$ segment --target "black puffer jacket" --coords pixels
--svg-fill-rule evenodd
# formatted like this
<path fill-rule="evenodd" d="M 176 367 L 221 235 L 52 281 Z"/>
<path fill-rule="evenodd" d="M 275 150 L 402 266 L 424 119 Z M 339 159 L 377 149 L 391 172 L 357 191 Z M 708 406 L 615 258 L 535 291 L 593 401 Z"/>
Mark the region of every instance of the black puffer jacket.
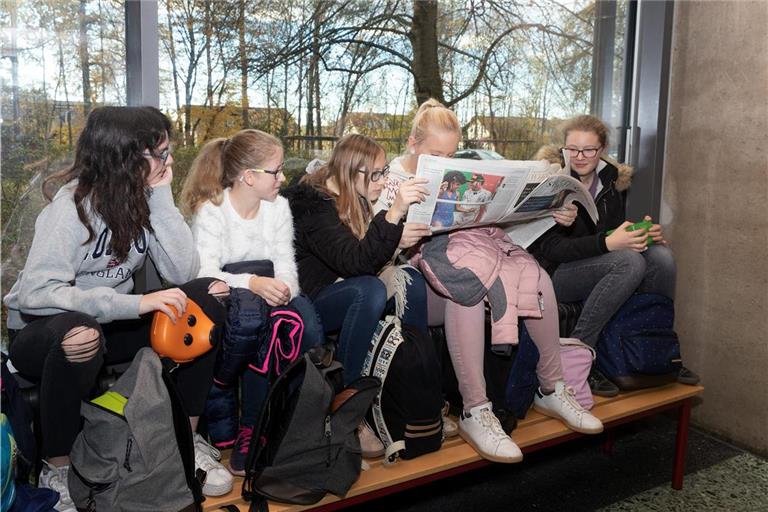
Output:
<path fill-rule="evenodd" d="M 616 166 L 606 162 L 605 167 L 597 173 L 603 187 L 597 195 L 595 201 L 599 218 L 597 224 L 593 223 L 585 208 L 578 204 L 578 216 L 570 227 L 556 225 L 539 238 L 528 250 L 551 275 L 559 264 L 597 256 L 608 252 L 605 240 L 607 231 L 614 229 L 625 221 L 625 207 L 623 194 L 617 187 L 619 172 Z M 571 175 L 578 179 L 577 175 L 572 171 Z"/>
<path fill-rule="evenodd" d="M 333 283 L 338 279 L 364 275 L 376 275 L 390 260 L 398 246 L 402 234 L 403 226 L 402 222 L 396 225 L 388 222 L 385 218 L 386 211 L 382 211 L 373 218 L 364 239 L 359 240 L 345 224 L 341 223 L 333 198 L 306 184 L 300 184 L 288 187 L 283 194 L 289 201 L 294 220 L 296 255 L 300 286 L 303 292 L 313 298 L 325 287 Z"/>

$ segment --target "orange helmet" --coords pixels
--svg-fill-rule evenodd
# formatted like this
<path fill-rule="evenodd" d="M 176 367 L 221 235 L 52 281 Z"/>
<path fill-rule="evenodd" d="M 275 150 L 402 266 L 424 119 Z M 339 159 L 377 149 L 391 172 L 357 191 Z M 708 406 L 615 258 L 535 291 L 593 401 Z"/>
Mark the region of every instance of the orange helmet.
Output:
<path fill-rule="evenodd" d="M 203 311 L 201 307 L 191 299 L 187 299 L 187 305 L 182 317 L 176 317 L 175 323 L 164 313 L 160 311 L 155 312 L 151 328 L 151 346 L 162 357 L 167 357 L 178 363 L 184 363 L 189 362 L 206 353 L 213 348 L 215 341 L 215 324 Z M 175 314 L 175 307 L 169 305 Z"/>

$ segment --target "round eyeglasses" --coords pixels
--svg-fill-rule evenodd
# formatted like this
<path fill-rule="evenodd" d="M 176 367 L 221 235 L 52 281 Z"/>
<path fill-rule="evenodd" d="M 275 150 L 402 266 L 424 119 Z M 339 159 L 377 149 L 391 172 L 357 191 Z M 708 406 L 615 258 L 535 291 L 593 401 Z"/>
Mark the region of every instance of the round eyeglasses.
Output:
<path fill-rule="evenodd" d="M 376 182 L 382 178 L 386 178 L 390 171 L 390 165 L 388 164 L 379 170 L 373 170 L 370 174 L 370 182 Z M 365 168 L 361 168 L 363 169 L 358 169 L 358 172 L 365 174 L 368 172 Z"/>

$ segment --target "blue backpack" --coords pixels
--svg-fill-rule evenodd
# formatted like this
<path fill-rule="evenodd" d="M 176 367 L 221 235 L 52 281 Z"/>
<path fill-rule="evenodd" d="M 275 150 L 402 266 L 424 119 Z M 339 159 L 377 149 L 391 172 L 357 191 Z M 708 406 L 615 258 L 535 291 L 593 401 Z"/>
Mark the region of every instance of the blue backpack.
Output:
<path fill-rule="evenodd" d="M 621 389 L 628 390 L 657 386 L 674 381 L 682 365 L 678 338 L 673 329 L 674 317 L 674 305 L 672 300 L 664 296 L 656 294 L 635 294 L 624 304 L 603 329 L 596 349 L 598 368 Z"/>

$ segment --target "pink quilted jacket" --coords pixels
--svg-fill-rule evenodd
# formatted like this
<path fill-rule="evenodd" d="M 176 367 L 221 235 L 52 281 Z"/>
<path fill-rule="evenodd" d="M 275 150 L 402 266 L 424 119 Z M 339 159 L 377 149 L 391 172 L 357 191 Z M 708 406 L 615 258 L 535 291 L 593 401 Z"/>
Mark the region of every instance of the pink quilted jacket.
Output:
<path fill-rule="evenodd" d="M 538 285 L 540 268 L 534 258 L 522 248 L 512 243 L 500 228 L 490 226 L 457 231 L 433 237 L 423 245 L 420 251 L 410 262 L 420 268 L 428 282 L 437 292 L 462 305 L 471 306 L 486 298 L 490 304 L 492 316 L 492 344 L 518 343 L 518 316 L 541 318 L 540 293 Z"/>

